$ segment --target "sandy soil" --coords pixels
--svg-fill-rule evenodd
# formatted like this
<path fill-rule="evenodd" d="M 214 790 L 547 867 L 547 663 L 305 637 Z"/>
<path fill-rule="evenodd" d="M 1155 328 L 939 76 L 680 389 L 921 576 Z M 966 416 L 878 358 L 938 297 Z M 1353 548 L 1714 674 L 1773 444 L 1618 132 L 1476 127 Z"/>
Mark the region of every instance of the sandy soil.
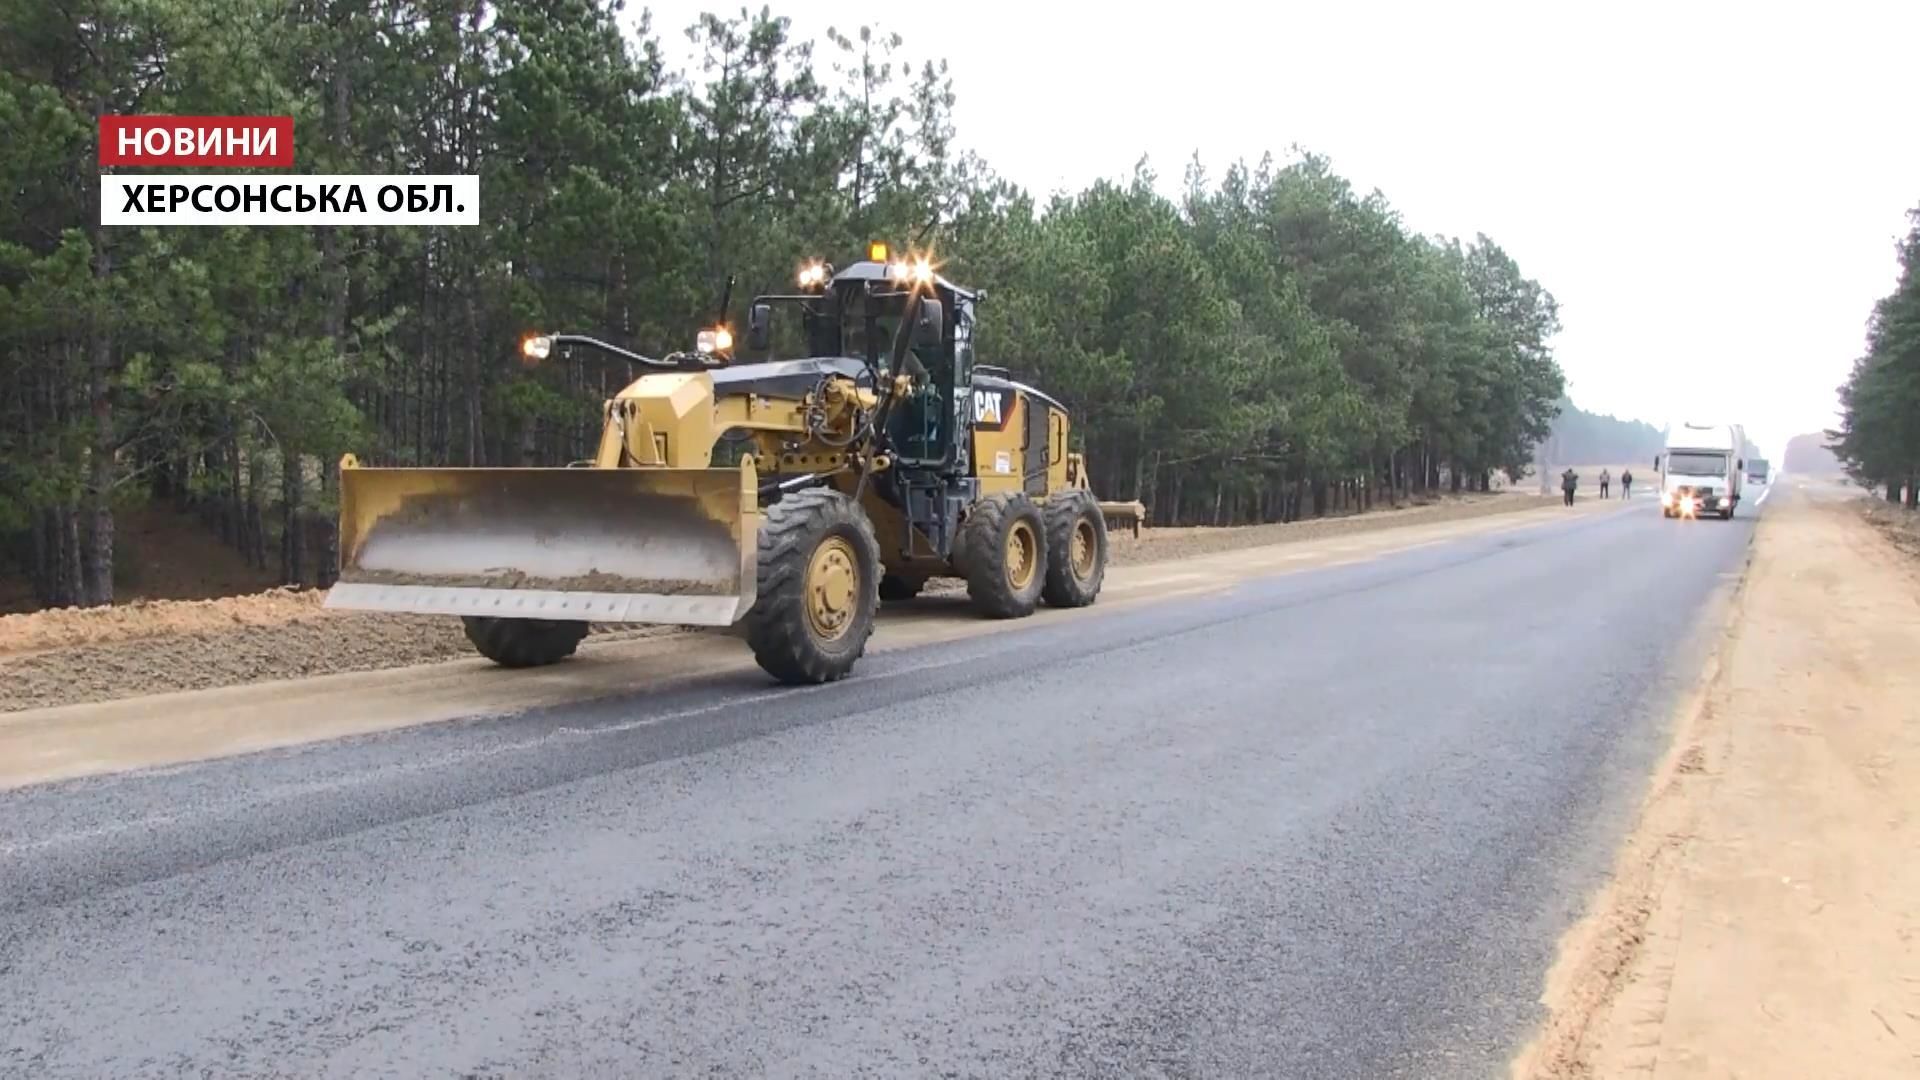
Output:
<path fill-rule="evenodd" d="M 319 591 L 276 589 L 249 595 L 190 601 L 143 601 L 102 609 L 66 609 L 0 616 L 0 713 L 303 676 L 398 667 L 473 654 L 457 619 L 327 611 Z M 1548 501 L 1525 495 L 1484 495 L 1349 517 L 1243 528 L 1150 530 L 1140 538 L 1115 534 L 1110 559 L 1116 565 L 1171 561 L 1218 552 L 1536 509 Z M 674 632 L 672 627 L 597 626 L 596 637 L 642 637 Z M 952 592 L 964 588 L 959 582 L 935 581 L 928 592 Z"/>
<path fill-rule="evenodd" d="M 1880 531 L 1894 545 L 1910 555 L 1920 556 L 1920 511 L 1913 511 L 1888 503 L 1882 498 L 1859 496 L 1856 503 L 1864 519 Z"/>
<path fill-rule="evenodd" d="M 458 619 L 325 610 L 322 591 L 276 589 L 250 595 L 198 601 L 149 601 L 98 609 L 61 609 L 0 617 L 0 713 L 331 673 L 376 670 L 473 655 Z M 640 637 L 672 632 L 672 627 L 595 626 L 596 637 Z"/>
<path fill-rule="evenodd" d="M 1875 533 L 1855 500 L 1833 489 L 1777 491 L 1759 530 L 1753 561 L 1732 624 L 1701 697 L 1689 706 L 1610 884 L 1565 941 L 1545 997 L 1552 1014 L 1540 1037 L 1515 1063 L 1514 1076 L 1896 1077 L 1920 1075 L 1920 806 L 1920 682 L 1911 661 L 1920 651 L 1920 565 Z"/>
<path fill-rule="evenodd" d="M 1364 514 L 1305 520 L 1289 524 L 1258 525 L 1229 528 L 1188 527 L 1147 529 L 1137 541 L 1130 533 L 1114 532 L 1111 538 L 1111 562 L 1115 565 L 1165 561 L 1244 548 L 1326 538 L 1395 527 L 1465 519 L 1539 508 L 1553 502 L 1530 494 L 1494 494 L 1451 497 L 1396 509 L 1380 509 Z"/>

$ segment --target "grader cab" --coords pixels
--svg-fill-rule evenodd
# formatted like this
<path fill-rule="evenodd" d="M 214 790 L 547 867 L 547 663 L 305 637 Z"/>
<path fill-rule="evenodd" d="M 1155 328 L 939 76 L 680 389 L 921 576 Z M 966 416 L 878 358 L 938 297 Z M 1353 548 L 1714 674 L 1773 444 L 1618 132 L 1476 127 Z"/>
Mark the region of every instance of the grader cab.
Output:
<path fill-rule="evenodd" d="M 763 358 L 740 360 L 726 327 L 700 331 L 696 350 L 655 359 L 576 334 L 535 335 L 522 344 L 529 358 L 582 347 L 617 356 L 647 371 L 605 403 L 602 435 L 594 459 L 580 468 L 369 468 L 342 461 L 340 572 L 327 607 L 459 616 L 478 652 L 505 666 L 547 665 L 573 654 L 591 623 L 642 623 L 741 628 L 762 668 L 783 683 L 819 683 L 846 676 L 867 647 L 879 602 L 907 600 L 933 577 L 963 578 L 974 606 L 989 617 L 1023 618 L 1041 603 L 1069 608 L 1094 603 L 1104 578 L 1109 533 L 1080 456 L 1068 450 L 1069 412 L 1045 393 L 974 361 L 974 317 L 981 297 L 942 278 L 925 259 L 894 258 L 879 244 L 843 271 L 818 261 L 802 268 L 795 293 L 755 297 L 749 307 L 748 351 Z M 797 312 L 800 357 L 771 358 L 777 311 Z"/>

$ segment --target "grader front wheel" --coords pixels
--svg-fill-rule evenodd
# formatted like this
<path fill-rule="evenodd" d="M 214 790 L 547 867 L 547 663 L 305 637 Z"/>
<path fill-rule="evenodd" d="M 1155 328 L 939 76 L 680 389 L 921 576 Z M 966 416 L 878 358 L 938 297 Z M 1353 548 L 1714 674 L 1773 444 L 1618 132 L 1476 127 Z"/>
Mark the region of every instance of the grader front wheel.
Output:
<path fill-rule="evenodd" d="M 518 668 L 550 665 L 572 655 L 588 632 L 589 624 L 581 621 L 571 621 L 465 616 L 462 621 L 467 638 L 483 656 L 504 667 Z"/>
<path fill-rule="evenodd" d="M 852 500 L 838 491 L 814 489 L 794 493 L 768 508 L 758 539 L 757 598 L 746 618 L 747 639 L 761 668 L 785 684 L 818 684 L 844 678 L 862 654 L 871 633 L 878 602 L 879 547 L 868 518 Z"/>
<path fill-rule="evenodd" d="M 960 543 L 970 598 L 983 613 L 996 618 L 1018 618 L 1033 614 L 1045 583 L 1050 554 L 1040 509 L 1024 494 L 1000 494 L 979 501 L 963 525 Z"/>

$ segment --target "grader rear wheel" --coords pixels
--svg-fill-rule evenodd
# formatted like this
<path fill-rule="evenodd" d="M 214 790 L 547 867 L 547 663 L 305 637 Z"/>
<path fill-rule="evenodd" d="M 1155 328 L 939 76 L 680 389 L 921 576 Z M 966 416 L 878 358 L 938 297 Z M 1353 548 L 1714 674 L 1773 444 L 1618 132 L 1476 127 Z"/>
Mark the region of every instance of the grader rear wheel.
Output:
<path fill-rule="evenodd" d="M 478 652 L 499 665 L 511 668 L 543 666 L 555 663 L 573 654 L 588 632 L 589 624 L 585 622 L 491 617 L 463 616 L 462 621 L 466 635 Z"/>
<path fill-rule="evenodd" d="M 1036 609 L 1046 578 L 1049 555 L 1044 525 L 1039 509 L 1025 494 L 992 495 L 976 504 L 962 527 L 960 545 L 970 598 L 983 613 L 996 618 L 1016 618 L 1028 616 Z"/>
<path fill-rule="evenodd" d="M 787 684 L 817 684 L 844 678 L 865 650 L 878 604 L 879 546 L 867 516 L 847 495 L 828 489 L 812 489 L 789 495 L 768 509 L 758 537 L 757 599 L 746 618 L 747 639 L 761 668 Z"/>
<path fill-rule="evenodd" d="M 1047 604 L 1057 607 L 1082 607 L 1094 603 L 1103 582 L 1108 552 L 1108 537 L 1104 515 L 1095 499 L 1088 492 L 1071 492 L 1055 496 L 1045 506 L 1046 533 L 1049 556 L 1042 596 Z"/>

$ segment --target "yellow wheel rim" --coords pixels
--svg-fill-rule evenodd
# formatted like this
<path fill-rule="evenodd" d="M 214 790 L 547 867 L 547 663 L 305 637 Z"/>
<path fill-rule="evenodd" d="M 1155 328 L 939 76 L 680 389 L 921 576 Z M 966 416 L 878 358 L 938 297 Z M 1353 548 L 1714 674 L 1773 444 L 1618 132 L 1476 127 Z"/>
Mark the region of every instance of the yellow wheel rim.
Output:
<path fill-rule="evenodd" d="M 813 633 L 820 639 L 831 641 L 844 636 L 852 626 L 857 608 L 859 576 L 857 560 L 852 546 L 845 538 L 829 537 L 817 547 L 809 563 L 805 582 L 807 617 Z"/>
<path fill-rule="evenodd" d="M 1077 522 L 1072 535 L 1070 555 L 1072 571 L 1077 579 L 1084 580 L 1091 578 L 1095 564 L 1097 549 L 1097 539 L 1092 522 L 1083 519 Z"/>
<path fill-rule="evenodd" d="M 1038 544 L 1036 535 L 1028 522 L 1023 520 L 1014 523 L 1008 534 L 1005 553 L 1005 561 L 1009 583 L 1017 591 L 1026 589 L 1034 578 L 1038 562 Z"/>

